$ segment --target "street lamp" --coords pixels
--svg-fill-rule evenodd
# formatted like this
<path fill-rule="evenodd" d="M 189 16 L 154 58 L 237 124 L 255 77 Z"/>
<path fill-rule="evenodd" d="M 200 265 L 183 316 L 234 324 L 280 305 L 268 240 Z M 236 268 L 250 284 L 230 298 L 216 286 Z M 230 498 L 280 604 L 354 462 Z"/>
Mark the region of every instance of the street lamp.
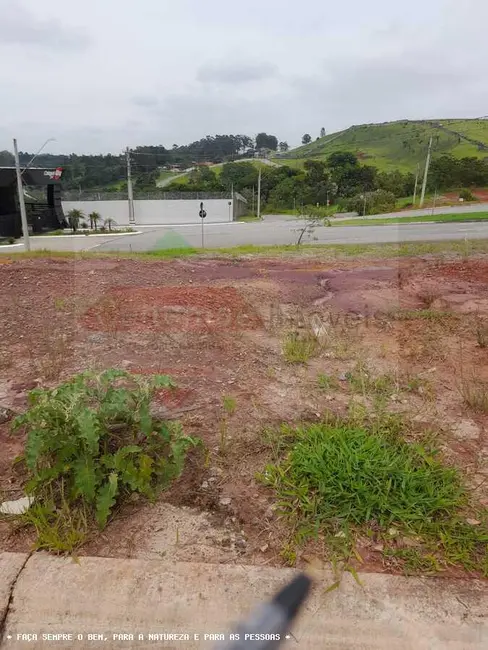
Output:
<path fill-rule="evenodd" d="M 17 141 L 14 137 L 13 141 L 15 162 L 17 180 L 19 204 L 24 242 L 25 251 L 30 251 L 30 244 L 27 219 L 24 196 L 22 178 L 22 174 L 26 171 L 48 142 L 54 141 L 54 137 L 47 140 L 29 162 L 22 172 L 21 172 L 17 143 Z"/>
<path fill-rule="evenodd" d="M 57 140 L 54 138 L 48 138 L 40 148 L 34 155 L 23 170 L 22 169 L 21 175 L 28 169 L 29 169 L 33 162 L 36 158 L 42 151 L 46 145 L 50 142 L 53 142 Z"/>

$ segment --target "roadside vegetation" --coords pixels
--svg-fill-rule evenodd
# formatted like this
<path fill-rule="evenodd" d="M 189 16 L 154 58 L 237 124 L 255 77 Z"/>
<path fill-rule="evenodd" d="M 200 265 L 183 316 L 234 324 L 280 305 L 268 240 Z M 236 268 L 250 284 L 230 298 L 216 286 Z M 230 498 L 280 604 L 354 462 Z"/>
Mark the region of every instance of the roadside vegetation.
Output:
<path fill-rule="evenodd" d="M 352 219 L 331 220 L 331 225 L 336 226 L 357 226 L 380 225 L 387 225 L 413 223 L 440 223 L 484 221 L 488 220 L 488 212 L 474 212 L 472 213 L 450 214 L 439 214 L 420 216 L 411 216 L 384 218 L 373 218 L 363 219 L 359 217 Z"/>
<path fill-rule="evenodd" d="M 332 260 L 342 257 L 379 258 L 404 257 L 420 255 L 439 255 L 468 257 L 472 255 L 488 253 L 488 240 L 477 239 L 473 240 L 449 240 L 437 242 L 412 242 L 377 244 L 311 244 L 307 242 L 299 247 L 295 244 L 285 245 L 245 245 L 227 248 L 207 248 L 204 252 L 199 248 L 189 247 L 160 249 L 144 252 L 97 252 L 83 251 L 77 252 L 42 249 L 25 252 L 10 252 L 1 256 L 0 260 L 7 264 L 9 260 L 52 257 L 83 259 L 97 258 L 170 259 L 183 257 L 214 258 L 229 256 L 234 257 L 253 255 L 273 257 L 278 256 L 302 256 L 319 257 L 323 260 Z"/>
<path fill-rule="evenodd" d="M 397 561 L 407 573 L 414 572 L 434 573 L 448 566 L 462 565 L 466 569 L 488 575 L 488 524 L 486 513 L 470 497 L 460 472 L 444 463 L 429 439 L 405 439 L 411 432 L 407 421 L 397 415 L 355 409 L 347 419 L 339 419 L 331 415 L 329 420 L 318 424 L 296 426 L 283 425 L 280 429 L 267 432 L 268 443 L 275 453 L 275 461 L 267 465 L 258 478 L 274 490 L 280 511 L 287 519 L 293 533 L 284 549 L 285 557 L 293 565 L 299 545 L 310 539 L 324 539 L 327 558 L 336 567 L 354 572 L 353 563 L 363 561 L 355 545 L 361 537 L 368 539 L 383 555 L 386 561 Z"/>
<path fill-rule="evenodd" d="M 167 376 L 143 377 L 112 369 L 100 373 L 84 372 L 54 389 L 37 389 L 29 392 L 29 409 L 13 421 L 13 429 L 26 431 L 25 453 L 17 460 L 24 473 L 26 494 L 32 500 L 29 509 L 19 517 L 18 524 L 36 528 L 36 548 L 57 552 L 73 552 L 97 529 L 103 529 L 124 501 L 135 493 L 152 500 L 181 474 L 188 450 L 198 445 L 199 440 L 184 435 L 178 423 L 160 421 L 152 417 L 150 409 L 151 396 L 156 389 L 173 387 L 175 383 Z"/>

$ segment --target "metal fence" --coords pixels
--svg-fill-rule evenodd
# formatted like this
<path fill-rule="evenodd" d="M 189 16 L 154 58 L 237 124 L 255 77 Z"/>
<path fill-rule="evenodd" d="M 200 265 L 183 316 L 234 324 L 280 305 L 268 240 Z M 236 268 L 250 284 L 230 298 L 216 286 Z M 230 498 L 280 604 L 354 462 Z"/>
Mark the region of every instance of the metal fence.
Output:
<path fill-rule="evenodd" d="M 197 200 L 228 199 L 232 198 L 232 192 L 134 192 L 134 200 Z M 62 200 L 67 201 L 87 201 L 128 200 L 127 192 L 111 192 L 81 191 L 74 190 L 62 192 Z"/>

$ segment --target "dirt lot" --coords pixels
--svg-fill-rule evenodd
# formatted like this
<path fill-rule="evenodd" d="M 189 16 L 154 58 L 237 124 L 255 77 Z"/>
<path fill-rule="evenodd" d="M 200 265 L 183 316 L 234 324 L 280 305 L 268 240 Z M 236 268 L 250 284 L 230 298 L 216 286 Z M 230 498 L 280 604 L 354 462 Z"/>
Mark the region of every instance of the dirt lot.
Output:
<path fill-rule="evenodd" d="M 391 410 L 404 413 L 421 428 L 435 430 L 446 459 L 462 468 L 483 505 L 488 505 L 488 414 L 467 407 L 462 393 L 467 383 L 488 381 L 488 348 L 479 345 L 479 332 L 488 326 L 488 260 L 480 259 L 445 261 L 425 258 L 372 261 L 271 260 L 251 258 L 238 260 L 208 259 L 157 261 L 102 259 L 25 259 L 0 265 L 0 405 L 18 413 L 25 409 L 27 392 L 37 385 L 52 386 L 82 369 L 118 367 L 141 373 L 168 373 L 178 382 L 176 391 L 160 391 L 155 408 L 169 417 L 181 419 L 186 432 L 201 437 L 211 452 L 205 468 L 191 458 L 180 481 L 154 506 L 137 499 L 123 508 L 116 520 L 81 550 L 84 554 L 111 556 L 280 565 L 287 526 L 276 516 L 271 493 L 254 478 L 267 462 L 269 450 L 263 439 L 263 428 L 286 422 L 318 420 L 327 409 L 342 414 L 354 398 L 344 377 L 361 362 L 378 375 L 392 375 L 399 386 L 388 399 Z M 0 423 L 0 491 L 9 500 L 22 494 L 12 460 L 22 451 L 23 439 L 9 434 L 9 422 Z M 314 331 L 323 347 L 307 364 L 288 364 L 282 353 L 283 336 L 290 331 Z M 0 550 L 29 549 L 33 538 L 25 531 L 12 532 L 8 524 L 0 521 Z M 361 551 L 367 569 L 395 571 L 365 539 Z M 324 390 L 317 381 L 319 374 L 337 378 L 334 386 Z M 229 412 L 223 408 L 224 396 L 235 398 L 235 411 Z M 296 562 L 302 563 L 308 550 L 304 547 Z"/>

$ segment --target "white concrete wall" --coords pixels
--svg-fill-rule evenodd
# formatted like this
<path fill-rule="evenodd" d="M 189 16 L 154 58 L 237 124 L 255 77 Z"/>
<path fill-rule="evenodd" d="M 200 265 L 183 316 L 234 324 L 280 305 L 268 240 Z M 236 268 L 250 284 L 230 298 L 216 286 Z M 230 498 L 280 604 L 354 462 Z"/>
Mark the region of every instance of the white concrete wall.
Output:
<path fill-rule="evenodd" d="M 135 225 L 196 224 L 200 223 L 199 213 L 201 200 L 134 200 Z M 79 209 L 84 212 L 87 223 L 89 212 L 97 211 L 103 218 L 113 217 L 118 225 L 129 225 L 129 216 L 128 201 L 122 200 L 102 200 L 100 201 L 62 201 L 62 205 L 65 215 L 72 209 Z M 232 221 L 233 205 L 229 206 L 230 199 L 213 199 L 203 201 L 207 214 L 206 223 Z"/>

